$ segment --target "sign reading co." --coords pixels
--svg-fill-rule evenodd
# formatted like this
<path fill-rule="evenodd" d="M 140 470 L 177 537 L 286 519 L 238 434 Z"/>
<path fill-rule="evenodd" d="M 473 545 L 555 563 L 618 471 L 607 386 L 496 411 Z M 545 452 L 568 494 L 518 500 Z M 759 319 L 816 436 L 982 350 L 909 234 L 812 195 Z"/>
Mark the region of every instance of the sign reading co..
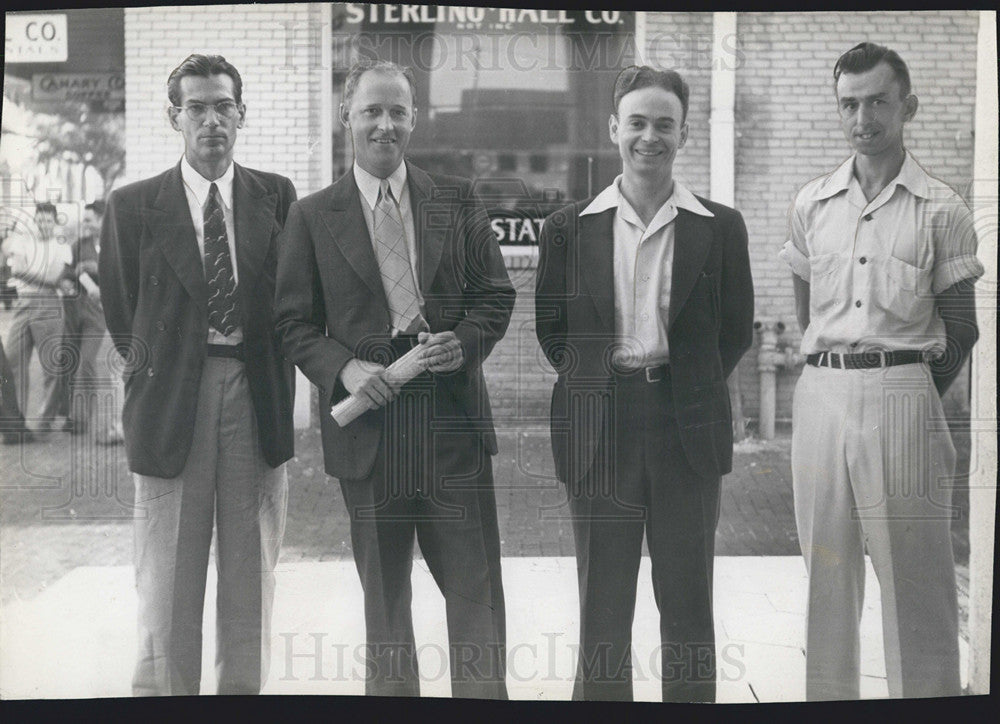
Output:
<path fill-rule="evenodd" d="M 125 96 L 124 74 L 111 72 L 109 73 L 63 73 L 33 74 L 32 79 L 32 95 L 35 100 L 63 100 L 90 101 L 123 100 Z"/>
<path fill-rule="evenodd" d="M 66 14 L 26 14 L 6 14 L 5 49 L 5 62 L 13 63 L 65 62 L 68 58 L 68 45 L 67 18 Z"/>

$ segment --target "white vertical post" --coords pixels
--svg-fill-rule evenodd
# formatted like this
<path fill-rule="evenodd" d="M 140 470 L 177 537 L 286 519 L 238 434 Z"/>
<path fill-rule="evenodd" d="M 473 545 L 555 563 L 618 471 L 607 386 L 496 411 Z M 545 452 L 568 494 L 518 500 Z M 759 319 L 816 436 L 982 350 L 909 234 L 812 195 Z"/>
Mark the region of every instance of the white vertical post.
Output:
<path fill-rule="evenodd" d="M 317 184 L 315 188 L 297 190 L 300 196 L 328 185 L 333 182 L 333 125 L 335 118 L 333 103 L 334 92 L 332 74 L 332 3 L 320 3 L 318 21 L 320 25 L 320 44 L 319 93 L 320 137 L 314 147 L 319 154 L 319 178 L 309 180 Z M 293 409 L 293 422 L 296 429 L 308 428 L 311 424 L 312 392 L 312 384 L 297 367 L 295 371 L 296 387 Z M 315 16 L 310 13 L 310 22 L 314 22 Z M 311 164 L 311 168 L 317 168 Z"/>
<path fill-rule="evenodd" d="M 735 188 L 735 130 L 736 58 L 731 56 L 723 49 L 734 45 L 725 41 L 726 37 L 735 37 L 737 29 L 737 14 L 733 12 L 713 12 L 713 41 L 711 87 L 710 143 L 710 199 L 729 206 L 734 206 Z"/>
<path fill-rule="evenodd" d="M 333 103 L 334 94 L 332 70 L 332 3 L 321 3 L 319 7 L 321 28 L 320 36 L 322 45 L 321 49 L 320 118 L 320 142 L 317 147 L 320 154 L 320 178 L 319 189 L 333 183 L 333 132 L 336 113 Z"/>
<path fill-rule="evenodd" d="M 642 65 L 647 64 L 648 48 L 646 47 L 647 39 L 647 12 L 643 11 L 635 11 L 634 16 L 634 25 L 636 56 L 634 63 L 638 65 Z"/>
<path fill-rule="evenodd" d="M 969 633 L 969 691 L 973 694 L 990 694 L 991 641 L 993 589 L 994 528 L 996 509 L 997 444 L 996 367 L 997 296 L 998 288 L 997 259 L 998 206 L 997 191 L 998 147 L 997 124 L 998 112 L 996 11 L 981 11 L 979 18 L 976 93 L 974 186 L 971 197 L 979 242 L 978 256 L 987 270 L 977 287 L 980 338 L 973 352 L 971 413 L 970 506 Z"/>

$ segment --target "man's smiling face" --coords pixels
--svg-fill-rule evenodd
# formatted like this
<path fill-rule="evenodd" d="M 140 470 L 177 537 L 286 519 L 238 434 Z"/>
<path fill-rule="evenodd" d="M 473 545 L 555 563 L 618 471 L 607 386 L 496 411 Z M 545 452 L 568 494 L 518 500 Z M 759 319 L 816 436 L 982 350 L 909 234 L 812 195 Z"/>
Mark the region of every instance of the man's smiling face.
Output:
<path fill-rule="evenodd" d="M 648 86 L 627 93 L 619 100 L 618 113 L 609 118 L 610 137 L 618 146 L 623 165 L 624 173 L 647 177 L 670 175 L 677 150 L 683 146 L 687 137 L 688 127 L 683 116 L 683 108 L 680 98 L 674 93 L 658 86 Z"/>
<path fill-rule="evenodd" d="M 409 83 L 402 74 L 370 70 L 361 75 L 348 108 L 342 109 L 341 120 L 350 131 L 356 160 L 361 168 L 379 178 L 386 178 L 396 170 L 401 162 L 415 124 L 415 109 Z"/>

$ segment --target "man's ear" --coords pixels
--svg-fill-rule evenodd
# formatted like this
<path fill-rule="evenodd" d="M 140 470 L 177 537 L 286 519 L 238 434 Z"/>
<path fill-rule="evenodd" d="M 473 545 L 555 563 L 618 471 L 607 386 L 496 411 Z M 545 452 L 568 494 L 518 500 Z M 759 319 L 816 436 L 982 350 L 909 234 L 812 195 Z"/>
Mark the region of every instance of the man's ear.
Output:
<path fill-rule="evenodd" d="M 680 140 L 677 148 L 681 148 L 685 145 L 688 135 L 689 129 L 689 125 L 686 121 L 681 127 L 680 136 Z"/>
<path fill-rule="evenodd" d="M 167 113 L 169 122 L 172 128 L 176 131 L 182 131 L 177 121 L 177 116 L 181 111 L 171 105 L 166 108 Z"/>
<path fill-rule="evenodd" d="M 246 107 L 242 103 L 238 105 L 238 117 L 237 128 L 241 129 L 244 127 L 246 115 Z"/>
<path fill-rule="evenodd" d="M 612 142 L 617 144 L 618 140 L 617 138 L 618 128 L 618 119 L 616 114 L 612 113 L 609 117 L 609 137 Z"/>
<path fill-rule="evenodd" d="M 917 96 L 911 94 L 904 99 L 905 110 L 904 117 L 904 122 L 910 121 L 915 115 L 917 111 L 919 103 Z"/>
<path fill-rule="evenodd" d="M 342 102 L 339 107 L 338 117 L 340 121 L 345 128 L 350 128 L 349 117 L 349 112 Z"/>
<path fill-rule="evenodd" d="M 417 116 L 417 107 L 413 105 L 411 112 L 411 130 L 415 128 Z"/>

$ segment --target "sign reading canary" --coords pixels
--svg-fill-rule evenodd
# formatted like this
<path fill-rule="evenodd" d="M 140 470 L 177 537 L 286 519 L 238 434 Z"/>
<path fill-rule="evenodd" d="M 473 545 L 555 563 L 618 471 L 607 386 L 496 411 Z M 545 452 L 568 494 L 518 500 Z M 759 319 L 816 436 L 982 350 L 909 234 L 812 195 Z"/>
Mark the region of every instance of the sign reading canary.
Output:
<path fill-rule="evenodd" d="M 123 100 L 125 96 L 125 79 L 122 73 L 110 72 L 106 73 L 61 73 L 33 74 L 32 79 L 32 92 L 34 100 L 61 100 L 90 101 Z"/>
<path fill-rule="evenodd" d="M 50 14 L 17 13 L 6 15 L 5 42 L 5 63 L 28 63 L 65 62 L 68 58 L 68 45 L 67 18 L 66 14 Z"/>

